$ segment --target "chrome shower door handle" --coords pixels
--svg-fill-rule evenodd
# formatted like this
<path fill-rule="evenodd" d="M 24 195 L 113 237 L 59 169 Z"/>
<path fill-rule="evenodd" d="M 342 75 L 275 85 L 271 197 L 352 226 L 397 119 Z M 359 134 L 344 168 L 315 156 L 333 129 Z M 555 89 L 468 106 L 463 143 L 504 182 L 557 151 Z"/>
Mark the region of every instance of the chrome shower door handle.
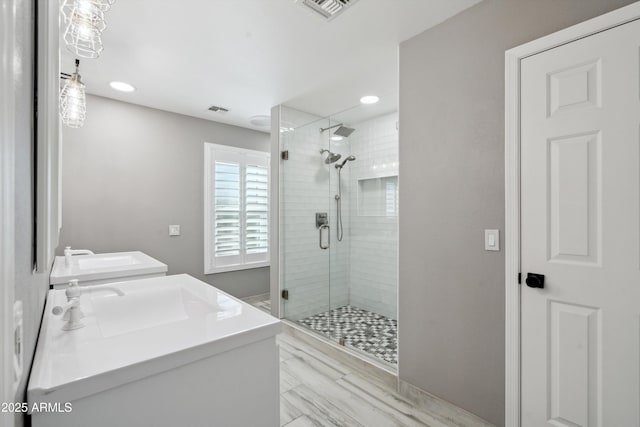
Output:
<path fill-rule="evenodd" d="M 329 248 L 330 246 L 330 226 L 327 224 L 323 224 L 318 228 L 319 232 L 319 245 L 320 249 L 325 250 Z M 323 246 L 323 230 L 326 229 L 327 231 L 327 244 Z"/>

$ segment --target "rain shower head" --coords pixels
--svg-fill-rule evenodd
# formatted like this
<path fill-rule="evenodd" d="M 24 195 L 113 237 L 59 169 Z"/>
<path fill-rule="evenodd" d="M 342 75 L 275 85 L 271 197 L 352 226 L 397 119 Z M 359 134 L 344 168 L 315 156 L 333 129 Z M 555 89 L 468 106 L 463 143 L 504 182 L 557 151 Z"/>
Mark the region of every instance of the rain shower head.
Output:
<path fill-rule="evenodd" d="M 319 152 L 322 154 L 326 152 L 329 154 L 325 160 L 325 164 L 329 164 L 333 163 L 337 161 L 341 158 L 341 154 L 334 153 L 326 149 L 323 149 Z"/>
<path fill-rule="evenodd" d="M 355 130 L 354 128 L 350 128 L 343 125 L 340 125 L 336 131 L 335 130 L 334 135 L 336 135 L 344 137 L 349 137 Z"/>
<path fill-rule="evenodd" d="M 337 164 L 335 165 L 336 169 L 342 169 L 348 161 L 355 161 L 356 159 L 356 157 L 352 155 L 349 155 L 341 164 Z"/>
<path fill-rule="evenodd" d="M 336 128 L 339 128 L 334 131 L 334 135 L 340 136 L 343 137 L 349 137 L 355 130 L 354 128 L 350 128 L 341 123 L 338 124 L 325 128 L 320 128 L 321 133 L 327 130 L 332 129 L 338 127 Z"/>

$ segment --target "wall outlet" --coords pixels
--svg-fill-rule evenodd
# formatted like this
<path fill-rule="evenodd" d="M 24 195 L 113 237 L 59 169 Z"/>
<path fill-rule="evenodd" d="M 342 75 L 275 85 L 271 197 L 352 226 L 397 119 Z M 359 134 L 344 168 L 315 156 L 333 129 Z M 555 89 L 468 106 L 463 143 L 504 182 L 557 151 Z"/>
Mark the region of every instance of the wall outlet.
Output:
<path fill-rule="evenodd" d="M 169 225 L 169 236 L 180 236 L 181 232 L 180 231 L 180 225 Z"/>

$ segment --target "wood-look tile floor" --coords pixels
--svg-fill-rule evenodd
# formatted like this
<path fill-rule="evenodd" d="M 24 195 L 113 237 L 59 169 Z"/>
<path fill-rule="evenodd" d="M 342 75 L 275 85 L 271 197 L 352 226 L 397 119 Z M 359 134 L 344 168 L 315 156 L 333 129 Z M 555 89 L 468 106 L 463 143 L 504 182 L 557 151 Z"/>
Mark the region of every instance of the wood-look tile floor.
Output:
<path fill-rule="evenodd" d="M 319 426 L 355 426 L 376 427 L 399 426 L 425 426 L 440 427 L 461 425 L 450 419 L 421 411 L 390 388 L 372 377 L 366 377 L 354 372 L 344 365 L 328 356 L 308 346 L 285 332 L 278 336 L 280 351 L 280 396 L 281 426 L 294 427 Z"/>
<path fill-rule="evenodd" d="M 370 376 L 356 372 L 328 355 L 309 346 L 302 341 L 287 333 L 286 330 L 278 336 L 280 358 L 280 426 L 295 427 L 353 426 L 374 427 L 413 426 L 446 427 L 486 427 L 491 425 L 461 410 L 433 401 L 429 405 L 430 412 L 420 409 L 382 381 Z M 266 294 L 248 298 L 244 301 L 270 313 L 270 297 Z"/>
<path fill-rule="evenodd" d="M 270 314 L 271 314 L 271 302 L 269 294 L 261 294 L 253 296 L 247 297 L 242 299 L 244 301 Z"/>

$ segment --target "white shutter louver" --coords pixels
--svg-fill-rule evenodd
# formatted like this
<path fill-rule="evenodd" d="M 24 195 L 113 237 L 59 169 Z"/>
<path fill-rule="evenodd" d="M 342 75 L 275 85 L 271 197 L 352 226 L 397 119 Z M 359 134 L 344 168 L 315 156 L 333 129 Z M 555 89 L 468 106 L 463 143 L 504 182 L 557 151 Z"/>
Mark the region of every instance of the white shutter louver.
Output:
<path fill-rule="evenodd" d="M 240 165 L 235 163 L 215 161 L 215 173 L 214 186 L 215 190 L 214 211 L 214 256 L 217 257 L 235 255 L 239 255 L 241 250 L 241 224 Z"/>
<path fill-rule="evenodd" d="M 268 249 L 268 187 L 268 170 L 265 166 L 251 165 L 247 165 L 246 168 L 245 217 L 246 223 L 245 246 L 247 254 L 267 253 Z"/>

